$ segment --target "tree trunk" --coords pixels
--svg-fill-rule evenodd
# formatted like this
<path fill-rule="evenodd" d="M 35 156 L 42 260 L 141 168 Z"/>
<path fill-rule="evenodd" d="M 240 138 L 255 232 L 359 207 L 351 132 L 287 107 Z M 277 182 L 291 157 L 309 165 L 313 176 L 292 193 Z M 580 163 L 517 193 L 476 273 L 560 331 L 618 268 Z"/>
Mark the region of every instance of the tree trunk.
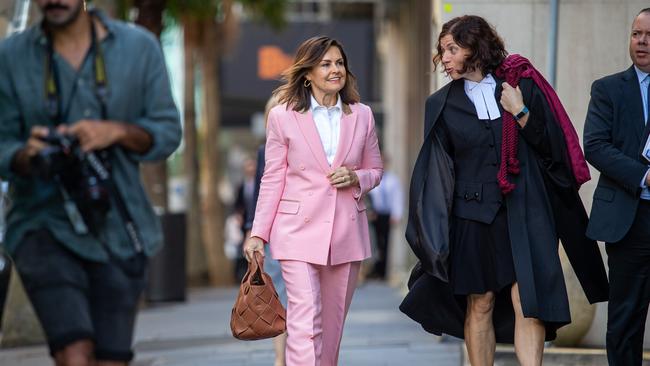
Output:
<path fill-rule="evenodd" d="M 233 283 L 232 266 L 231 262 L 226 258 L 224 250 L 224 222 L 223 207 L 217 191 L 221 176 L 221 169 L 219 149 L 220 121 L 221 116 L 220 103 L 219 76 L 219 53 L 216 46 L 218 42 L 218 25 L 211 19 L 201 20 L 202 43 L 200 48 L 201 64 L 203 80 L 203 106 L 205 113 L 205 132 L 202 138 L 203 159 L 201 165 L 204 170 L 201 175 L 205 182 L 203 202 L 203 214 L 202 229 L 204 246 L 208 260 L 210 283 L 219 286 L 229 285 Z"/>
<path fill-rule="evenodd" d="M 203 275 L 207 272 L 205 255 L 202 246 L 201 224 L 202 220 L 199 189 L 200 177 L 195 106 L 195 96 L 196 84 L 195 65 L 196 59 L 195 51 L 200 43 L 196 20 L 188 17 L 183 20 L 184 44 L 184 143 L 183 157 L 187 194 L 186 236 L 187 246 L 187 261 L 188 275 L 190 283 L 199 283 L 202 279 Z"/>
<path fill-rule="evenodd" d="M 140 25 L 146 28 L 160 38 L 163 28 L 162 19 L 162 15 L 166 5 L 166 0 L 134 0 L 134 5 L 138 10 L 138 16 L 135 22 Z"/>
<path fill-rule="evenodd" d="M 163 212 L 167 211 L 168 207 L 167 165 L 165 160 L 158 162 L 141 164 L 141 177 L 146 190 L 153 206 Z M 143 26 L 159 37 L 163 29 L 162 18 L 162 13 L 165 7 L 166 0 L 135 0 L 134 4 L 138 11 L 138 16 L 135 23 Z"/>

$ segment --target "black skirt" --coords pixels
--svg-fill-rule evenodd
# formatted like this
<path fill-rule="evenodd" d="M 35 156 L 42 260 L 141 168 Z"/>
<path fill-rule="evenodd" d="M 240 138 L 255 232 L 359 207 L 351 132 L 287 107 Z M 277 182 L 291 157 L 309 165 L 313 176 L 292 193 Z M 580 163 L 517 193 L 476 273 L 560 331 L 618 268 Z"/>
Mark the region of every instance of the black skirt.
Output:
<path fill-rule="evenodd" d="M 450 283 L 455 295 L 483 294 L 489 291 L 498 292 L 516 282 L 516 276 L 514 268 L 513 258 L 508 230 L 508 223 L 506 209 L 502 206 L 491 225 L 472 220 L 456 217 L 452 218 L 450 238 Z"/>

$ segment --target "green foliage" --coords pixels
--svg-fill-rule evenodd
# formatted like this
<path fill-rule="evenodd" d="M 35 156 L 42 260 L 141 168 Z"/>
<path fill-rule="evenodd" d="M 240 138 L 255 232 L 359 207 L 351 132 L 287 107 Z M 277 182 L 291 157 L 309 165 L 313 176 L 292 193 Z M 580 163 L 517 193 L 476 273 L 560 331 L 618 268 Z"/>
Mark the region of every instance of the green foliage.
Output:
<path fill-rule="evenodd" d="M 287 0 L 238 0 L 249 10 L 250 10 L 254 17 L 258 20 L 264 21 L 270 24 L 273 28 L 278 29 L 283 28 L 286 24 L 285 14 L 286 10 Z"/>
<path fill-rule="evenodd" d="M 196 19 L 207 19 L 211 18 L 219 20 L 223 18 L 222 0 L 167 0 L 166 13 L 173 19 L 177 21 L 186 15 Z M 266 22 L 276 29 L 283 27 L 286 23 L 285 14 L 287 0 L 235 0 L 243 5 L 253 16 L 257 20 Z"/>
<path fill-rule="evenodd" d="M 188 17 L 200 20 L 210 19 L 211 18 L 217 20 L 223 19 L 222 0 L 166 0 L 166 8 L 164 16 L 165 19 L 164 23 L 170 25 L 179 24 L 183 17 Z M 283 28 L 286 24 L 285 14 L 288 0 L 233 0 L 242 4 L 255 20 L 265 22 L 277 29 Z M 134 0 L 115 0 L 118 18 L 127 19 L 130 10 L 134 5 Z"/>
<path fill-rule="evenodd" d="M 198 19 L 217 18 L 223 15 L 221 13 L 222 0 L 167 0 L 166 5 L 166 11 L 169 16 L 177 20 L 185 16 L 189 16 Z"/>

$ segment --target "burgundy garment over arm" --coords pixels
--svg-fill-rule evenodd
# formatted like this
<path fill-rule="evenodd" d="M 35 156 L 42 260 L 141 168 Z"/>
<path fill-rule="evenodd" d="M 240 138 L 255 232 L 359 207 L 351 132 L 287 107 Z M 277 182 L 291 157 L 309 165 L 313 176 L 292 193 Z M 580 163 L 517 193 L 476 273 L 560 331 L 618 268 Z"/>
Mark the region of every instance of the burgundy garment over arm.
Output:
<path fill-rule="evenodd" d="M 574 178 L 579 186 L 591 179 L 588 167 L 579 143 L 578 136 L 568 115 L 554 90 L 541 74 L 534 67 L 529 60 L 517 54 L 512 54 L 507 57 L 495 72 L 496 76 L 505 80 L 513 87 L 517 86 L 521 78 L 531 78 L 544 95 L 555 118 L 558 122 L 563 132 Z M 517 159 L 517 136 L 514 118 L 510 113 L 505 113 L 503 117 L 503 125 L 502 162 L 498 175 L 498 181 L 504 195 L 514 190 L 514 184 L 507 180 L 507 174 L 519 174 L 519 163 Z"/>

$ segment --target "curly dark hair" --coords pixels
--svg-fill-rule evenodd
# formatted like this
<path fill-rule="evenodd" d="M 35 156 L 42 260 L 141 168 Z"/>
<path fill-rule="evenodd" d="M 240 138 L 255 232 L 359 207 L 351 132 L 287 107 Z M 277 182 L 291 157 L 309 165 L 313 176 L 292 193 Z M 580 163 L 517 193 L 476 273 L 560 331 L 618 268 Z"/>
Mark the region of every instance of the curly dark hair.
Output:
<path fill-rule="evenodd" d="M 358 103 L 360 98 L 357 88 L 356 78 L 349 68 L 347 56 L 344 51 L 341 43 L 334 39 L 324 36 L 310 38 L 302 43 L 297 50 L 294 62 L 282 75 L 285 83 L 276 89 L 273 93 L 278 99 L 280 104 L 287 103 L 287 108 L 291 108 L 295 111 L 304 112 L 310 108 L 311 89 L 304 86 L 305 78 L 308 72 L 318 65 L 331 47 L 338 47 L 341 53 L 346 71 L 346 81 L 344 86 L 339 93 L 342 102 L 348 105 Z"/>
<path fill-rule="evenodd" d="M 441 39 L 447 35 L 451 35 L 458 46 L 470 50 L 470 54 L 465 61 L 461 74 L 470 71 L 479 70 L 485 75 L 489 73 L 493 73 L 500 64 L 501 64 L 508 54 L 504 46 L 504 42 L 493 27 L 484 18 L 473 15 L 466 15 L 454 18 L 444 24 L 438 38 L 437 49 L 437 53 L 433 58 L 434 72 L 442 60 L 443 51 L 441 43 Z"/>

